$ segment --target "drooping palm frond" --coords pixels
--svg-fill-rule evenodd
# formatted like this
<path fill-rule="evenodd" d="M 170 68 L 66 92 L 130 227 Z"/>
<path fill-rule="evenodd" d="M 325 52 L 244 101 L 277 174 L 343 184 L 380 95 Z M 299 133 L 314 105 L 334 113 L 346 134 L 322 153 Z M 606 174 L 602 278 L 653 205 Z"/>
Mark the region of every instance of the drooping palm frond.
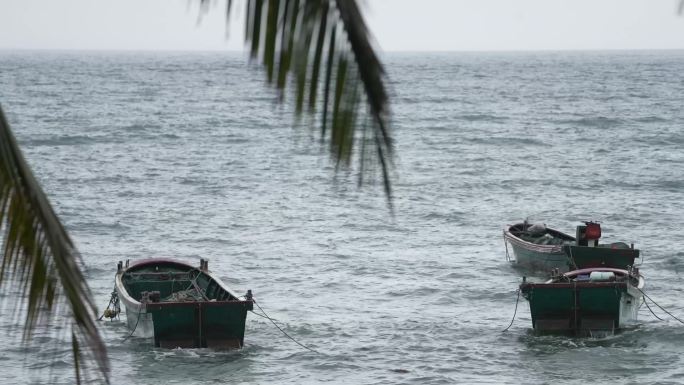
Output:
<path fill-rule="evenodd" d="M 369 166 L 379 165 L 386 194 L 391 205 L 391 186 L 389 173 L 392 162 L 393 149 L 389 120 L 388 96 L 385 88 L 386 74 L 370 41 L 370 35 L 356 0 L 246 0 L 246 38 L 252 58 L 261 60 L 265 70 L 267 81 L 276 87 L 282 99 L 286 88 L 292 83 L 296 114 L 320 112 L 321 138 L 329 144 L 329 150 L 338 167 L 350 168 L 353 157 L 357 157 L 359 162 L 359 184 L 364 180 L 363 176 Z M 226 15 L 230 16 L 232 1 L 228 0 Z"/>
<path fill-rule="evenodd" d="M 27 344 L 36 329 L 49 327 L 51 319 L 59 312 L 66 312 L 65 322 L 71 322 L 71 334 L 77 380 L 83 371 L 81 366 L 93 361 L 104 376 L 104 381 L 108 382 L 109 369 L 105 346 L 95 325 L 95 307 L 92 302 L 90 291 L 79 266 L 80 256 L 29 167 L 18 146 L 0 106 L 0 229 L 4 229 L 4 248 L 0 269 L 0 290 L 9 290 L 8 285 L 19 285 L 18 289 L 22 294 L 15 301 L 23 301 L 26 316 L 23 339 Z"/>

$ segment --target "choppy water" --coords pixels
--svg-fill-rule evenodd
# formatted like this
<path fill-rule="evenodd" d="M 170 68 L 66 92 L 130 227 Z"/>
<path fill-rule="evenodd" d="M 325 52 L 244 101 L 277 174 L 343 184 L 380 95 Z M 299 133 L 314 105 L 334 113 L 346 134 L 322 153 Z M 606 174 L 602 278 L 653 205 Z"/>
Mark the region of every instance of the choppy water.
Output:
<path fill-rule="evenodd" d="M 248 316 L 245 349 L 233 352 L 153 349 L 140 340 L 121 341 L 126 332 L 122 322 L 101 324 L 110 352 L 114 383 L 156 384 L 251 383 L 449 384 L 456 383 L 684 383 L 684 326 L 672 320 L 658 321 L 643 307 L 639 327 L 609 338 L 595 340 L 532 336 L 528 304 L 521 302 L 516 322 L 506 334 L 500 332 L 512 319 L 519 274 L 505 263 L 502 226 L 529 216 L 570 232 L 580 219 L 602 219 L 605 238 L 633 242 L 643 250 L 647 293 L 672 312 L 684 317 L 682 296 L 684 200 L 684 52 L 393 54 L 386 57 L 392 92 L 397 154 L 396 217 L 390 218 L 380 187 L 357 191 L 354 177 L 341 175 L 332 183 L 333 167 L 309 139 L 314 135 L 307 127 L 292 129 L 290 109 L 274 106 L 275 95 L 263 87 L 263 75 L 238 54 L 1 52 L 0 57 L 0 99 L 24 151 L 83 254 L 97 304 L 107 305 L 117 260 L 164 256 L 193 260 L 207 257 L 213 270 L 240 293 L 252 288 L 263 307 L 295 338 L 326 354 L 317 356 L 291 343 L 261 317 Z M 54 346 L 54 335 L 39 335 L 31 348 L 16 346 L 15 319 L 6 312 L 0 315 L 0 378 L 9 383 L 31 383 L 50 363 L 44 357 L 59 357 L 51 372 L 59 383 L 74 382 L 67 346 Z"/>

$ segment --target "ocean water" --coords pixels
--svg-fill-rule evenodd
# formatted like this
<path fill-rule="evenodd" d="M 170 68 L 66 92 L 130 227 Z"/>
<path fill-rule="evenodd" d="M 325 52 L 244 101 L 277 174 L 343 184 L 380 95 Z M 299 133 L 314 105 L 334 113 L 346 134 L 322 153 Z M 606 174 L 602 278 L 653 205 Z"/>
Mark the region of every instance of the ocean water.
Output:
<path fill-rule="evenodd" d="M 244 349 L 236 351 L 154 349 L 146 340 L 128 339 L 123 322 L 100 322 L 111 362 L 113 383 L 164 384 L 414 384 L 495 383 L 499 384 L 594 383 L 651 384 L 684 383 L 684 326 L 657 309 L 661 322 L 642 307 L 639 326 L 605 339 L 533 336 L 528 306 L 522 298 L 512 328 L 502 333 L 513 317 L 520 274 L 506 263 L 502 228 L 525 217 L 571 233 L 580 220 L 601 220 L 605 240 L 633 242 L 642 250 L 647 293 L 670 312 L 684 319 L 682 276 L 684 268 L 684 51 L 388 54 L 384 58 L 389 75 L 396 149 L 394 217 L 390 215 L 380 185 L 358 190 L 354 173 L 334 175 L 334 167 L 317 141 L 317 131 L 304 124 L 293 128 L 291 107 L 276 105 L 276 94 L 264 86 L 264 74 L 238 53 L 0 52 L 0 101 L 27 157 L 83 255 L 95 301 L 102 309 L 108 303 L 117 261 L 162 256 L 194 261 L 208 257 L 210 268 L 240 294 L 251 288 L 260 304 L 291 336 L 322 353 L 308 352 L 287 339 L 265 319 L 249 314 Z M 3 383 L 24 384 L 40 382 L 74 383 L 68 345 L 59 345 L 60 328 L 38 334 L 30 347 L 20 345 L 16 325 L 22 321 L 5 310 L 0 316 L 0 377 Z"/>

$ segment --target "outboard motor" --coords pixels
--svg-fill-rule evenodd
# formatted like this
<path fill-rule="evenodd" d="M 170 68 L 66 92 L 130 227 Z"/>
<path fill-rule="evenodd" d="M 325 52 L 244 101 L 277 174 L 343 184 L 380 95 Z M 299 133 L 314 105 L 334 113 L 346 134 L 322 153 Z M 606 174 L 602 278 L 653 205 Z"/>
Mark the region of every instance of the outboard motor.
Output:
<path fill-rule="evenodd" d="M 593 222 L 589 221 L 584 223 L 586 224 L 583 226 L 581 225 L 577 227 L 576 237 L 577 245 L 580 246 L 596 247 L 601 236 L 601 228 L 599 222 Z"/>

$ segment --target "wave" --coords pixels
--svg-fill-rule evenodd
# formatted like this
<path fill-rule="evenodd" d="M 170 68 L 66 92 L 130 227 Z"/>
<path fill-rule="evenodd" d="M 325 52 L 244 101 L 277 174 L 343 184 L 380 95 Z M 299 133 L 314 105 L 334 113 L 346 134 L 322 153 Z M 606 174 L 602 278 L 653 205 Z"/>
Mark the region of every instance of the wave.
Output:
<path fill-rule="evenodd" d="M 159 124 L 151 123 L 135 123 L 121 127 L 122 130 L 132 132 L 141 132 L 146 131 L 150 129 L 159 129 L 163 127 Z"/>
<path fill-rule="evenodd" d="M 684 145 L 684 134 L 673 134 L 669 135 L 658 135 L 644 136 L 639 138 L 639 141 L 649 145 L 665 146 L 680 145 Z"/>
<path fill-rule="evenodd" d="M 619 126 L 625 123 L 625 121 L 621 119 L 617 118 L 612 118 L 601 116 L 597 116 L 595 117 L 584 117 L 576 119 L 569 119 L 559 120 L 558 123 L 560 124 L 576 126 L 594 128 L 607 128 Z"/>
<path fill-rule="evenodd" d="M 652 268 L 664 269 L 666 270 L 673 271 L 678 274 L 680 272 L 684 272 L 684 252 L 678 252 L 664 257 L 663 259 L 650 261 L 649 267 Z"/>
<path fill-rule="evenodd" d="M 449 223 L 462 223 L 467 217 L 471 215 L 471 214 L 465 212 L 459 211 L 453 211 L 449 212 L 431 212 L 424 215 L 421 217 L 425 220 L 436 220 L 443 221 Z"/>
<path fill-rule="evenodd" d="M 461 115 L 456 117 L 457 120 L 462 120 L 474 122 L 477 121 L 500 122 L 503 122 L 509 120 L 509 118 L 500 116 L 485 114 L 467 114 L 465 115 Z"/>
<path fill-rule="evenodd" d="M 518 147 L 522 145 L 542 146 L 546 144 L 540 140 L 534 138 L 526 137 L 488 137 L 486 138 L 480 137 L 466 139 L 467 141 L 472 143 L 479 144 L 487 144 L 501 146 L 513 146 Z"/>
<path fill-rule="evenodd" d="M 123 140 L 114 136 L 110 136 L 100 135 L 96 136 L 76 135 L 72 135 L 70 136 L 53 136 L 48 138 L 34 139 L 30 139 L 22 142 L 23 145 L 36 147 L 43 146 L 70 146 L 87 145 L 105 143 L 122 143 Z"/>
<path fill-rule="evenodd" d="M 651 184 L 652 187 L 659 189 L 671 192 L 680 193 L 684 188 L 684 181 L 680 180 L 659 180 L 652 183 Z"/>
<path fill-rule="evenodd" d="M 652 116 L 648 116 L 637 118 L 633 120 L 640 123 L 657 123 L 666 122 L 669 120 L 661 117 L 655 116 L 650 115 Z"/>

